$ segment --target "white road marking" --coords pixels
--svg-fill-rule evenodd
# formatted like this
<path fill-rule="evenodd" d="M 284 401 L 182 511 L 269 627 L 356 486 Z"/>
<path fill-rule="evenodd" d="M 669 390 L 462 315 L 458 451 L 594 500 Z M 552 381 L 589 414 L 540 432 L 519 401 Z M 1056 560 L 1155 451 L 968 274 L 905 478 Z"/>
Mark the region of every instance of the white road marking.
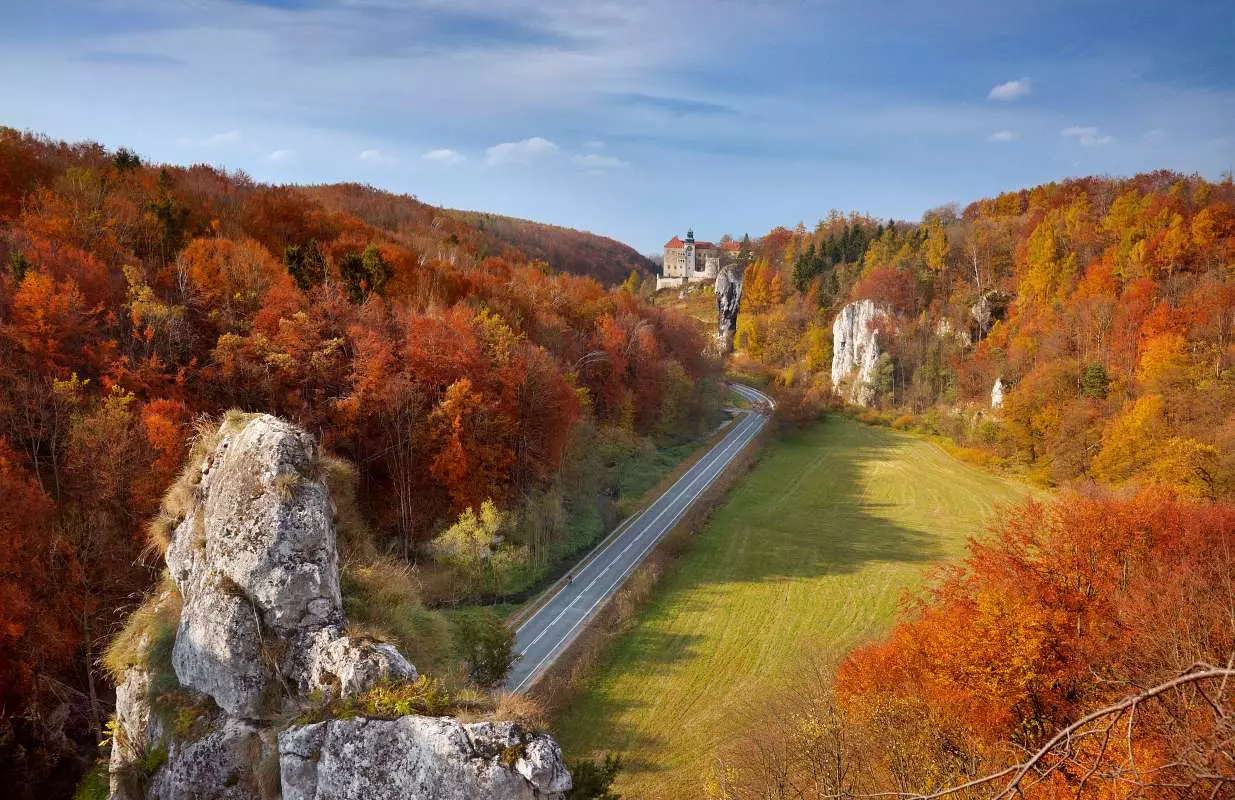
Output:
<path fill-rule="evenodd" d="M 626 528 L 585 564 L 579 577 L 601 563 L 602 557 L 625 539 L 629 540 L 554 617 L 522 651 L 529 651 L 566 616 L 585 595 L 637 544 L 646 537 L 651 539 L 582 615 L 570 627 L 514 688 L 516 692 L 538 676 L 547 662 L 555 658 L 573 640 L 576 631 L 615 590 L 644 558 L 649 550 L 675 525 L 691 506 L 723 472 L 735 456 L 749 444 L 767 423 L 769 416 L 758 411 L 752 411 L 727 434 L 725 439 L 684 474 L 657 500 L 622 526 Z M 770 408 L 775 408 L 772 399 L 761 392 L 740 384 L 731 384 L 732 389 L 749 401 L 764 403 Z M 517 636 L 552 605 L 562 592 L 570 590 L 572 584 L 566 584 L 517 629 Z M 650 521 L 640 525 L 646 516 L 661 505 L 665 505 Z M 656 525 L 671 510 L 674 514 L 665 525 Z M 684 481 L 687 485 L 674 496 L 677 489 Z M 696 491 L 690 492 L 702 480 L 704 484 Z M 637 527 L 642 529 L 629 536 Z"/>

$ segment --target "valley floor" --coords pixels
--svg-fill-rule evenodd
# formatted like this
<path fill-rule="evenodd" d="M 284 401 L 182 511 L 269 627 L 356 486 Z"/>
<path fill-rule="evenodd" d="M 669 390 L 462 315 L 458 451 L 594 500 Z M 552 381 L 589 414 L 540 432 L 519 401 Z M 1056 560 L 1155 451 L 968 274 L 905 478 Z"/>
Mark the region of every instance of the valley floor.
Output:
<path fill-rule="evenodd" d="M 962 556 L 966 537 L 980 535 L 997 505 L 1021 500 L 1028 490 L 960 463 L 929 442 L 834 415 L 813 427 L 769 443 L 755 469 L 736 486 L 689 550 L 667 576 L 633 630 L 616 642 L 581 696 L 552 728 L 572 758 L 607 751 L 621 754 L 626 765 L 615 789 L 628 798 L 699 797 L 716 749 L 740 735 L 772 691 L 802 675 L 813 664 L 829 662 L 890 626 L 902 593 L 918 584 L 933 563 Z"/>

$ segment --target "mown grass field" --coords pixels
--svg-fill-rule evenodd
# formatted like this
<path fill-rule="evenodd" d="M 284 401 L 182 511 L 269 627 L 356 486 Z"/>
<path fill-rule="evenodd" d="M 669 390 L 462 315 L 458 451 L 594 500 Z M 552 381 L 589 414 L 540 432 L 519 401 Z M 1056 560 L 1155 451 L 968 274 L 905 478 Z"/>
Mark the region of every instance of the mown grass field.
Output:
<path fill-rule="evenodd" d="M 666 578 L 631 632 L 617 640 L 579 698 L 552 728 L 571 758 L 607 751 L 622 753 L 626 766 L 616 788 L 626 798 L 697 797 L 716 748 L 740 734 L 775 687 L 791 683 L 810 663 L 826 662 L 885 630 L 894 619 L 899 598 L 919 583 L 933 563 L 962 556 L 967 537 L 981 534 L 996 505 L 1022 500 L 1029 490 L 963 465 L 929 442 L 834 415 L 810 429 L 768 444 L 758 466 L 736 486 L 686 554 Z"/>

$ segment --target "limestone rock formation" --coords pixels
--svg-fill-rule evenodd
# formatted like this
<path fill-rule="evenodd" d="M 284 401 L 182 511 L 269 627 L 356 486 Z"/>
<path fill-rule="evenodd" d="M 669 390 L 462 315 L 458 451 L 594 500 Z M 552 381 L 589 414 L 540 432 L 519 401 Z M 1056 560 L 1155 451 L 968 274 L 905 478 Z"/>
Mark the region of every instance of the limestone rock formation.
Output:
<path fill-rule="evenodd" d="M 993 385 L 991 395 L 991 409 L 999 409 L 1003 403 L 1005 387 L 1002 378 L 997 378 Z"/>
<path fill-rule="evenodd" d="M 874 394 L 872 383 L 880 354 L 876 321 L 884 313 L 870 300 L 862 300 L 847 304 L 833 322 L 833 359 L 831 373 L 834 390 L 850 402 L 864 406 L 870 404 Z"/>
<path fill-rule="evenodd" d="M 455 719 L 407 716 L 395 720 L 357 719 L 335 720 L 287 729 L 278 736 L 283 800 L 317 800 L 321 798 L 387 798 L 418 797 L 452 800 L 491 797 L 531 799 L 563 793 L 572 786 L 569 775 L 562 766 L 561 752 L 555 741 L 544 735 L 528 736 L 512 723 L 462 725 Z"/>
<path fill-rule="evenodd" d="M 717 276 L 715 284 L 715 294 L 717 305 L 717 342 L 722 355 L 726 355 L 733 351 L 733 343 L 736 330 L 743 284 L 742 277 L 732 264 L 721 269 Z"/>
<path fill-rule="evenodd" d="M 996 321 L 1001 321 L 1006 318 L 1008 306 L 1013 298 L 1010 294 L 996 290 L 985 292 L 970 309 L 970 315 L 976 325 L 974 340 L 980 340 L 986 336 Z"/>
<path fill-rule="evenodd" d="M 391 645 L 345 635 L 333 507 L 311 435 L 268 414 L 225 422 L 216 447 L 203 459 L 195 504 L 176 528 L 165 558 L 182 604 L 167 674 L 155 677 L 146 667 L 131 667 L 117 690 L 117 714 L 110 768 L 114 800 L 223 800 L 277 796 L 366 800 L 402 797 L 542 798 L 560 796 L 571 784 L 556 743 L 546 736 L 526 734 L 511 724 L 483 723 L 475 735 L 455 720 L 409 716 L 387 721 L 362 717 L 289 727 L 297 712 L 368 691 L 379 681 L 415 680 L 417 670 Z M 169 680 L 177 707 L 171 715 L 159 713 L 168 691 Z M 497 750 L 487 744 L 499 727 L 508 742 Z M 313 750 L 311 777 L 295 754 Z"/>

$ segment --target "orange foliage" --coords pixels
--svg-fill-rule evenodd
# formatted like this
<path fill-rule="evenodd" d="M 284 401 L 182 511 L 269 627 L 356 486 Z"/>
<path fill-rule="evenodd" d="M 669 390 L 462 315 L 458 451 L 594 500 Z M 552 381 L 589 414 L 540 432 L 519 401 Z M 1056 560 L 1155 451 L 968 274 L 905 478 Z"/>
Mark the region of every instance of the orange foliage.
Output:
<path fill-rule="evenodd" d="M 1235 648 L 1229 615 L 1235 599 L 1228 577 L 1235 568 L 1235 505 L 1196 505 L 1157 489 L 1125 498 L 1069 493 L 1048 505 L 1031 501 L 1004 511 L 1002 523 L 990 538 L 971 542 L 969 559 L 960 567 L 949 570 L 886 640 L 854 650 L 839 667 L 835 684 L 840 705 L 857 716 L 894 698 L 921 719 L 933 719 L 949 740 L 992 770 L 1001 766 L 1001 742 L 1010 741 L 1031 750 L 1084 712 L 1119 700 L 1130 686 L 1151 686 L 1202 662 L 1225 664 Z M 1204 728 L 1210 708 L 1197 696 L 1171 709 L 1172 717 L 1149 705 L 1139 712 L 1136 743 L 1144 769 L 1181 753 L 1191 739 L 1188 727 Z M 1034 795 L 1048 798 L 1075 791 L 1076 776 L 1063 771 Z"/>

